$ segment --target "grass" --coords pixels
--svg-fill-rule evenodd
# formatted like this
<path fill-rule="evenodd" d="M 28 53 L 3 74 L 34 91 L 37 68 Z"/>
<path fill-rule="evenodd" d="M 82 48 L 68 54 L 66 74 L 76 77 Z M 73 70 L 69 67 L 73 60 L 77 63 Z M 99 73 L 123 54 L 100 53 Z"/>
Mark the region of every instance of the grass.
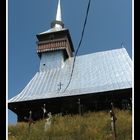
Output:
<path fill-rule="evenodd" d="M 105 112 L 101 111 L 103 112 L 95 112 L 87 113 L 82 116 L 77 115 L 71 116 L 68 115 L 63 117 L 59 115 L 53 116 L 52 121 L 52 123 L 49 129 L 45 132 L 44 130 L 44 126 L 45 122 L 43 120 L 39 121 L 38 121 L 34 124 L 31 125 L 31 129 L 29 134 L 29 128 L 27 123 L 18 123 L 15 125 L 10 125 L 8 130 L 11 134 L 8 136 L 8 140 L 114 140 L 110 129 L 110 116 L 109 112 Z M 116 123 L 117 139 L 115 140 L 132 140 L 132 117 L 131 112 L 127 111 L 119 110 L 115 109 L 115 111 L 117 119 Z"/>

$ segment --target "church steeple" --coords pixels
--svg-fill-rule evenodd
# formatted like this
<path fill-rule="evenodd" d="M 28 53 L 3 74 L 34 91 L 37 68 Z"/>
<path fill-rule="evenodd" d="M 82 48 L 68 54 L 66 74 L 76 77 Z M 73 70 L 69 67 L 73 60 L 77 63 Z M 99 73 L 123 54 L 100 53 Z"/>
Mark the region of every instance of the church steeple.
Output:
<path fill-rule="evenodd" d="M 48 69 L 61 68 L 64 64 L 66 59 L 67 59 L 73 56 L 73 52 L 74 50 L 73 45 L 70 34 L 68 29 L 64 28 L 64 25 L 62 21 L 61 9 L 61 5 L 60 0 L 58 0 L 57 10 L 55 19 L 51 24 L 51 29 L 48 30 L 44 32 L 37 34 L 38 41 L 37 43 L 38 47 L 37 48 L 37 52 L 40 58 L 40 71 L 43 71 Z"/>
<path fill-rule="evenodd" d="M 56 20 L 61 21 L 62 21 L 61 14 L 61 7 L 60 0 L 58 0 L 57 11 L 56 16 Z"/>
<path fill-rule="evenodd" d="M 58 21 L 62 21 L 61 14 L 61 7 L 60 0 L 58 2 L 56 17 L 57 22 Z"/>
<path fill-rule="evenodd" d="M 51 24 L 51 28 L 55 28 L 59 30 L 60 29 L 64 28 L 64 25 L 62 21 L 61 10 L 61 5 L 60 1 L 62 0 L 58 0 L 57 10 L 56 14 L 56 18 L 55 19 Z"/>

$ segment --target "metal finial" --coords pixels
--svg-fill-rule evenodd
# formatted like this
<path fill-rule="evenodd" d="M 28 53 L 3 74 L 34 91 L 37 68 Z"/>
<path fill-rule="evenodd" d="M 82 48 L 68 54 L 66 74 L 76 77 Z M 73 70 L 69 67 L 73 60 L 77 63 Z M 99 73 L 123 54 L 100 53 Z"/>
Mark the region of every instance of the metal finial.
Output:
<path fill-rule="evenodd" d="M 56 22 L 62 22 L 61 13 L 61 5 L 60 0 L 58 0 L 58 4 L 57 8 L 56 19 L 55 18 Z M 58 23 L 56 23 L 55 26 L 55 28 L 62 29 L 62 25 Z"/>
<path fill-rule="evenodd" d="M 61 14 L 61 5 L 60 0 L 58 0 L 58 3 L 56 16 L 56 21 L 62 21 Z"/>

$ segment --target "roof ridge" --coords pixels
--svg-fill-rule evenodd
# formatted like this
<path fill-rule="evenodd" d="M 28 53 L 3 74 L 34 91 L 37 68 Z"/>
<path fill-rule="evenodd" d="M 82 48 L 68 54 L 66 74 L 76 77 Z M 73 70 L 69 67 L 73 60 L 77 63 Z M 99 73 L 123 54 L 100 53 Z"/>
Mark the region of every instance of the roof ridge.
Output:
<path fill-rule="evenodd" d="M 127 50 L 124 48 L 117 48 L 113 49 L 107 50 L 102 51 L 94 52 L 86 54 L 84 54 L 76 56 L 77 57 L 79 57 L 89 55 L 93 55 L 94 54 L 107 52 L 118 50 L 124 50 L 122 49 Z M 73 56 L 72 58 L 74 58 Z"/>

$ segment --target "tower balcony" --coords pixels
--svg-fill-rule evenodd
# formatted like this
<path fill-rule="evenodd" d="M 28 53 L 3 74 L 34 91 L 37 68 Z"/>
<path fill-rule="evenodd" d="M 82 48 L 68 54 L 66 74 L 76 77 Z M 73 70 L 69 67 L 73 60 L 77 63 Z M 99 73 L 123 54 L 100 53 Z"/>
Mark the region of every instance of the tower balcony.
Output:
<path fill-rule="evenodd" d="M 60 38 L 62 39 L 58 39 L 46 41 L 40 41 L 36 43 L 38 44 L 37 51 L 38 54 L 45 52 L 59 50 L 66 50 L 67 53 L 69 57 L 72 57 L 73 56 L 72 53 L 69 42 L 67 38 Z"/>

